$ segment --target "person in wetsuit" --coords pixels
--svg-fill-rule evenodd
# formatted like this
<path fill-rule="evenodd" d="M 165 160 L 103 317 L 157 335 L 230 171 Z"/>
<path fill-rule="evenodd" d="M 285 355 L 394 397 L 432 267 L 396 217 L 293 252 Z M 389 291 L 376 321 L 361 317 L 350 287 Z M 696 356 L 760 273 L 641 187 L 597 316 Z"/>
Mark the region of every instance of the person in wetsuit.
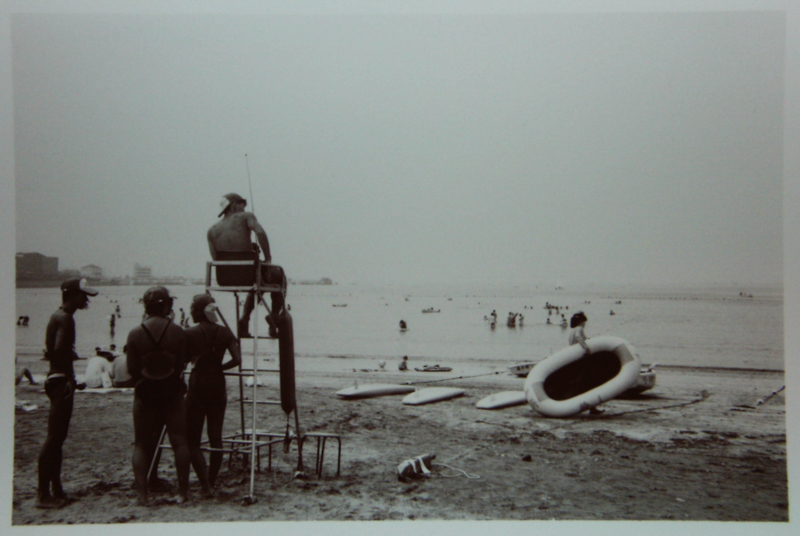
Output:
<path fill-rule="evenodd" d="M 96 296 L 98 291 L 87 286 L 85 279 L 71 279 L 61 283 L 62 305 L 51 316 L 46 329 L 45 356 L 50 365 L 44 387 L 50 402 L 48 420 L 47 437 L 38 457 L 38 477 L 37 508 L 59 508 L 68 502 L 61 483 L 62 447 L 67 437 L 73 409 L 73 397 L 76 386 L 73 362 L 78 357 L 75 351 L 76 330 L 73 316 L 76 311 L 88 308 L 89 296 Z"/>
<path fill-rule="evenodd" d="M 137 381 L 134 392 L 133 410 L 134 432 L 134 450 L 132 462 L 139 504 L 146 505 L 148 490 L 148 472 L 151 462 L 156 454 L 160 432 L 165 426 L 175 458 L 175 464 L 178 480 L 178 504 L 188 500 L 188 488 L 190 459 L 186 436 L 186 409 L 184 395 L 187 389 L 182 377 L 186 361 L 185 331 L 171 321 L 173 298 L 167 289 L 161 286 L 148 288 L 142 299 L 146 317 L 141 324 L 130 331 L 127 340 L 127 366 L 129 374 Z"/>
<path fill-rule="evenodd" d="M 217 449 L 222 448 L 222 431 L 227 400 L 226 381 L 223 371 L 237 367 L 242 363 L 238 342 L 231 330 L 217 323 L 214 298 L 207 294 L 197 294 L 193 299 L 190 309 L 190 315 L 195 325 L 186 331 L 187 353 L 193 365 L 186 399 L 187 411 L 187 437 L 192 465 L 205 493 L 210 495 L 210 488 L 215 485 L 223 457 L 222 452 L 212 451 L 209 456 L 209 464 L 207 468 L 200 446 L 203 427 L 206 422 L 209 447 Z M 226 350 L 230 353 L 231 359 L 223 363 Z"/>

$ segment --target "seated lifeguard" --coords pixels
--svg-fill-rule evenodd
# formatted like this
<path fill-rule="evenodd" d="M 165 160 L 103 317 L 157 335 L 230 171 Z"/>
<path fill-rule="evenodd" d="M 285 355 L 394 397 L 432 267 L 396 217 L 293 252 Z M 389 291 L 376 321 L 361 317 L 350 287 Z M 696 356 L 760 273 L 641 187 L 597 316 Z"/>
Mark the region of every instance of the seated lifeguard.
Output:
<path fill-rule="evenodd" d="M 229 193 L 224 196 L 220 204 L 221 210 L 218 216 L 223 218 L 208 229 L 207 236 L 211 258 L 216 261 L 231 260 L 257 260 L 259 245 L 264 254 L 261 277 L 261 284 L 281 285 L 281 292 L 271 292 L 272 310 L 266 319 L 269 326 L 270 337 L 277 337 L 278 320 L 283 312 L 287 281 L 282 267 L 271 265 L 272 259 L 267 235 L 253 213 L 244 211 L 247 201 L 236 193 Z M 249 332 L 249 323 L 255 300 L 254 292 L 250 292 L 245 301 L 242 314 L 237 327 L 240 337 L 252 337 Z M 218 284 L 223 285 L 231 285 L 231 283 L 220 281 L 220 276 L 226 272 L 225 268 L 237 268 L 228 272 L 241 272 L 240 267 L 219 267 L 216 271 Z M 251 233 L 255 233 L 257 245 L 251 242 Z M 255 284 L 251 276 L 246 285 Z"/>

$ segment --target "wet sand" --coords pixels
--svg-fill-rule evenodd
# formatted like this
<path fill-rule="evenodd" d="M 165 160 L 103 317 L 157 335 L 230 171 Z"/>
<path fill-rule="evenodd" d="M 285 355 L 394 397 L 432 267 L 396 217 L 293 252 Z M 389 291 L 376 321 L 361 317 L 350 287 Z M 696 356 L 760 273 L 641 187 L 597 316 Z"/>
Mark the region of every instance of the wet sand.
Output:
<path fill-rule="evenodd" d="M 689 368 L 658 368 L 657 387 L 635 398 L 606 402 L 604 415 L 554 419 L 541 417 L 527 405 L 493 411 L 475 409 L 477 400 L 494 392 L 522 388 L 523 382 L 495 364 L 495 370 L 470 362 L 445 374 L 396 372 L 396 363 L 386 364 L 387 371 L 380 371 L 378 361 L 361 363 L 371 372 L 353 371 L 349 359 L 297 359 L 297 398 L 301 431 L 338 433 L 342 439 L 341 474 L 336 476 L 336 442 L 328 441 L 321 476 L 315 475 L 315 441 L 309 438 L 302 453 L 306 476 L 293 478 L 299 460 L 295 443 L 286 455 L 278 444 L 272 456 L 272 470 L 267 470 L 268 456 L 263 452 L 262 471 L 255 474 L 255 504 L 244 504 L 250 488 L 249 466 L 241 455 L 224 461 L 215 498 L 201 500 L 198 480 L 191 474 L 191 501 L 184 505 L 171 504 L 176 485 L 171 451 L 165 452 L 159 472 L 165 484 L 151 493 L 151 506 L 137 506 L 131 464 L 133 434 L 130 392 L 99 394 L 77 393 L 70 433 L 64 448 L 63 482 L 72 502 L 60 510 L 35 509 L 36 457 L 45 436 L 48 402 L 40 386 L 17 385 L 15 398 L 39 405 L 36 411 L 16 410 L 12 524 L 29 524 L 304 520 L 651 520 L 788 521 L 788 507 L 784 392 L 755 408 L 756 402 L 784 385 L 782 372 Z M 400 396 L 354 401 L 339 400 L 333 393 L 352 384 L 421 381 L 484 373 L 489 375 L 426 384 L 466 388 L 465 397 L 426 406 L 403 406 Z M 426 453 L 436 453 L 431 476 L 409 483 L 398 482 L 395 469 L 402 460 Z M 287 420 L 278 407 L 259 407 L 259 428 L 283 434 Z M 231 378 L 225 431 L 235 433 L 239 427 L 239 392 Z M 278 375 L 265 375 L 259 398 L 278 398 Z M 36 375 L 45 373 L 45 363 L 32 356 L 19 357 Z"/>

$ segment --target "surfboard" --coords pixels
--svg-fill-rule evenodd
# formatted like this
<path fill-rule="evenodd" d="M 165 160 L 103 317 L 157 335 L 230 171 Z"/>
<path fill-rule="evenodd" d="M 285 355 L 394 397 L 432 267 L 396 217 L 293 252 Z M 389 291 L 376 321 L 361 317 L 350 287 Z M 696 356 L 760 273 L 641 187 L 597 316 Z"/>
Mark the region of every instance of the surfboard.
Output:
<path fill-rule="evenodd" d="M 450 399 L 464 395 L 465 391 L 464 389 L 449 387 L 431 387 L 416 391 L 406 396 L 402 402 L 407 405 L 422 405 Z"/>
<path fill-rule="evenodd" d="M 415 390 L 414 386 L 393 384 L 362 384 L 349 387 L 341 390 L 336 393 L 337 396 L 344 399 L 355 399 L 376 397 L 392 395 L 413 393 Z"/>
<path fill-rule="evenodd" d="M 525 404 L 527 399 L 524 391 L 504 391 L 492 394 L 482 399 L 475 404 L 478 409 L 500 409 Z"/>
<path fill-rule="evenodd" d="M 581 345 L 575 344 L 565 348 L 536 364 L 526 379 L 524 388 L 528 401 L 533 409 L 546 416 L 555 417 L 565 417 L 577 414 L 618 396 L 636 383 L 641 369 L 641 361 L 634 347 L 623 338 L 608 336 L 598 336 L 585 341 L 591 352 L 587 355 Z"/>

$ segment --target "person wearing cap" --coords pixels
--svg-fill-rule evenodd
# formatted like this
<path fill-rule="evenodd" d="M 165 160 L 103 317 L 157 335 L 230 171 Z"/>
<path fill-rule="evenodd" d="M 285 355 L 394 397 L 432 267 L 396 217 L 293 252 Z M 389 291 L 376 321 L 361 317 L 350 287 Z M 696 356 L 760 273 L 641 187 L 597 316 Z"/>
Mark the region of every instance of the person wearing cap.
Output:
<path fill-rule="evenodd" d="M 175 465 L 178 478 L 178 504 L 188 500 L 189 452 L 186 437 L 186 410 L 184 396 L 186 389 L 182 376 L 186 361 L 186 344 L 184 331 L 169 319 L 174 299 L 165 287 L 157 286 L 148 289 L 142 298 L 146 317 L 141 324 L 130 331 L 127 340 L 127 366 L 129 374 L 136 380 L 133 405 L 134 439 L 133 468 L 139 503 L 143 505 L 147 504 L 148 482 L 148 471 L 158 449 L 158 439 L 162 428 L 166 428 L 175 458 Z"/>
<path fill-rule="evenodd" d="M 50 316 L 45 335 L 45 357 L 49 362 L 49 369 L 45 382 L 45 391 L 50 401 L 47 436 L 38 458 L 38 475 L 37 508 L 55 508 L 63 506 L 67 501 L 61 482 L 62 446 L 67 437 L 73 409 L 73 396 L 76 385 L 73 363 L 78 357 L 75 351 L 76 334 L 74 316 L 75 311 L 88 308 L 89 296 L 96 296 L 98 291 L 87 286 L 85 279 L 71 279 L 61 283 L 62 305 Z"/>
<path fill-rule="evenodd" d="M 282 292 L 271 292 L 272 310 L 267 320 L 271 337 L 277 337 L 277 325 L 284 306 L 284 297 L 286 292 L 287 280 L 281 267 L 271 265 L 272 260 L 267 234 L 252 212 L 245 212 L 247 201 L 236 193 L 230 193 L 223 196 L 219 215 L 222 219 L 210 227 L 207 233 L 207 239 L 212 260 L 256 260 L 258 253 L 253 250 L 259 246 L 264 255 L 262 270 L 262 284 L 276 283 L 281 285 Z M 254 292 L 250 292 L 246 298 L 241 317 L 237 326 L 240 337 L 252 337 L 249 333 L 249 323 L 255 300 Z M 257 246 L 251 242 L 251 234 L 255 234 L 258 243 Z"/>
<path fill-rule="evenodd" d="M 194 295 L 190 308 L 190 317 L 196 324 L 186 331 L 187 353 L 193 365 L 186 399 L 187 411 L 187 436 L 192 464 L 205 494 L 211 495 L 210 487 L 214 487 L 222 462 L 222 451 L 210 451 L 208 467 L 200 447 L 203 426 L 205 421 L 210 448 L 221 449 L 224 416 L 227 402 L 226 381 L 223 371 L 237 367 L 241 364 L 240 350 L 237 340 L 229 328 L 217 323 L 216 307 L 214 298 L 207 294 Z M 226 351 L 230 353 L 231 359 L 223 362 Z"/>

